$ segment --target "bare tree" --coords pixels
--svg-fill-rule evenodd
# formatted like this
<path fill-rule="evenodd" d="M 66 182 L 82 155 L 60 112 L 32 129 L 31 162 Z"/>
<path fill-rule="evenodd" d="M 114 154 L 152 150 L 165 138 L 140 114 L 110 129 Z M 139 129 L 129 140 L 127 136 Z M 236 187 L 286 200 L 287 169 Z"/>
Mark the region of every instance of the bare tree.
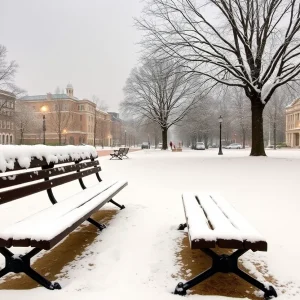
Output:
<path fill-rule="evenodd" d="M 144 42 L 145 47 L 156 55 L 160 53 L 171 58 L 181 59 L 190 72 L 203 76 L 215 84 L 220 84 L 242 88 L 251 104 L 252 118 L 252 146 L 251 155 L 256 156 L 265 155 L 263 133 L 263 112 L 264 108 L 277 88 L 296 79 L 300 72 L 299 51 L 300 41 L 299 37 L 300 19 L 300 0 L 255 0 L 251 1 L 231 0 L 208 0 L 203 2 L 188 0 L 149 0 L 145 12 L 145 17 L 137 21 L 138 26 L 146 32 Z M 218 23 L 214 20 L 218 15 Z"/>
<path fill-rule="evenodd" d="M 58 141 L 60 146 L 62 143 L 62 137 L 65 129 L 69 127 L 71 124 L 71 119 L 72 109 L 69 104 L 66 100 L 62 99 L 60 95 L 64 93 L 60 92 L 59 88 L 57 88 L 56 92 L 54 95 L 50 95 L 52 99 L 52 110 L 50 107 L 49 110 L 50 122 L 52 127 L 57 134 L 58 136 Z"/>
<path fill-rule="evenodd" d="M 25 91 L 19 88 L 14 84 L 14 80 L 15 76 L 18 66 L 16 62 L 14 61 L 7 62 L 6 58 L 7 52 L 7 51 L 6 47 L 0 44 L 0 89 L 6 91 L 8 91 L 12 93 L 17 96 L 24 92 Z M 5 108 L 7 104 L 7 100 L 3 100 L 5 101 L 0 102 L 0 113 L 4 107 Z"/>
<path fill-rule="evenodd" d="M 266 107 L 265 111 L 265 115 L 268 122 L 269 130 L 269 135 L 272 131 L 274 149 L 276 150 L 276 146 L 278 141 L 278 132 L 281 133 L 279 137 L 281 141 L 285 138 L 285 108 L 289 104 L 290 100 L 288 96 L 287 89 L 285 88 L 279 88 L 272 96 L 272 101 L 270 101 Z"/>
<path fill-rule="evenodd" d="M 236 127 L 236 131 L 240 134 L 242 142 L 242 147 L 245 148 L 247 134 L 250 133 L 251 129 L 251 110 L 250 103 L 249 101 L 245 101 L 245 96 L 240 88 L 231 88 L 232 92 L 230 93 L 230 97 L 232 97 L 231 102 L 232 120 L 234 127 Z"/>
<path fill-rule="evenodd" d="M 21 100 L 17 101 L 16 102 L 14 120 L 16 132 L 17 137 L 19 137 L 19 143 L 22 144 L 24 143 L 24 134 L 31 132 L 35 132 L 40 126 L 38 126 L 40 121 L 36 116 L 36 114 L 33 109 Z"/>
<path fill-rule="evenodd" d="M 105 135 L 107 131 L 107 127 L 105 121 L 101 115 L 100 111 L 105 112 L 108 110 L 108 106 L 106 102 L 104 100 L 100 100 L 98 96 L 94 95 L 92 97 L 92 102 L 95 103 L 94 118 L 94 146 L 96 146 L 96 142 L 97 136 L 101 143 L 103 149 L 104 145 Z"/>
<path fill-rule="evenodd" d="M 167 149 L 167 132 L 170 127 L 182 120 L 187 113 L 192 109 L 199 99 L 198 93 L 199 88 L 194 79 L 181 72 L 181 66 L 175 61 L 167 61 L 153 59 L 145 62 L 143 66 L 138 68 L 133 69 L 127 81 L 124 89 L 125 95 L 125 99 L 121 104 L 121 109 L 132 117 L 139 119 L 147 119 L 158 124 L 162 131 L 162 137 L 163 149 Z"/>
<path fill-rule="evenodd" d="M 176 130 L 179 134 L 180 139 L 186 141 L 187 145 L 188 144 L 196 145 L 196 142 L 203 141 L 205 144 L 206 148 L 208 148 L 209 140 L 212 140 L 215 133 L 215 128 L 214 123 L 216 123 L 219 115 L 219 112 L 215 110 L 212 104 L 217 104 L 217 100 L 206 97 L 201 100 L 197 104 L 185 117 Z"/>

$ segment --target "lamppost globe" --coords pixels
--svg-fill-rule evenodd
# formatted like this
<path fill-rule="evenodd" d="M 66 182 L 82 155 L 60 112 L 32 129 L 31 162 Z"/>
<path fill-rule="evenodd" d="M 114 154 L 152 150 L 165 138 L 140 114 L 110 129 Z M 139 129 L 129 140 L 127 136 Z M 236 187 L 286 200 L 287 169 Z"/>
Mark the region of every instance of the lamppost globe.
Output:
<path fill-rule="evenodd" d="M 220 126 L 220 135 L 219 146 L 219 150 L 218 155 L 223 155 L 222 150 L 222 143 L 221 141 L 222 137 L 221 139 L 222 133 L 222 125 L 223 119 L 221 115 L 220 116 L 218 119 Z"/>
<path fill-rule="evenodd" d="M 42 111 L 40 112 L 47 112 L 47 106 L 43 105 L 40 110 Z"/>

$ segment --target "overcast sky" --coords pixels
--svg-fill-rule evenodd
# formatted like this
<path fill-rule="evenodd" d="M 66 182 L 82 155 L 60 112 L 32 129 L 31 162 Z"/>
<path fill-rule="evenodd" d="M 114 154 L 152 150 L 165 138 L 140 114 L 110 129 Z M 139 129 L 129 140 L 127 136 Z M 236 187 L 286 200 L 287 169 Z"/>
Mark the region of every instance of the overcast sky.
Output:
<path fill-rule="evenodd" d="M 56 87 L 64 88 L 69 82 L 73 84 L 75 97 L 91 99 L 94 94 L 106 101 L 110 110 L 117 111 L 119 103 L 123 98 L 123 88 L 130 71 L 138 62 L 140 48 L 137 44 L 140 38 L 140 34 L 133 26 L 133 17 L 139 17 L 143 4 L 138 0 L 4 0 L 0 0 L 0 43 L 7 47 L 9 60 L 16 60 L 19 65 L 19 69 L 16 78 L 16 84 L 27 91 L 28 95 L 46 94 L 48 92 L 54 93 Z"/>

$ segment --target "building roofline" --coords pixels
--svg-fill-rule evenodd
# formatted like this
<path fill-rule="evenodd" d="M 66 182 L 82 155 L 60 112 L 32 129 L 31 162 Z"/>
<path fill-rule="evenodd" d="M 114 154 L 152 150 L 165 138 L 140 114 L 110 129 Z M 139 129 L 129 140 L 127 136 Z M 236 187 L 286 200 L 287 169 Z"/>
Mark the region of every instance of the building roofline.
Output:
<path fill-rule="evenodd" d="M 16 95 L 13 93 L 8 91 L 2 90 L 0 88 L 0 94 L 4 95 L 9 97 L 16 98 Z"/>

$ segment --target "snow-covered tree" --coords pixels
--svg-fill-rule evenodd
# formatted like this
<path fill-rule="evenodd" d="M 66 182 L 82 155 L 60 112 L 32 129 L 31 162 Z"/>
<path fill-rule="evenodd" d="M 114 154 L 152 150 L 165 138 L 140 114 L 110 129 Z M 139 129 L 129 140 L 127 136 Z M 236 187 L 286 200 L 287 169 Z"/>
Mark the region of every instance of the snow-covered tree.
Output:
<path fill-rule="evenodd" d="M 147 53 L 166 56 L 173 59 L 180 59 L 187 72 L 200 75 L 215 84 L 221 84 L 241 88 L 250 101 L 252 114 L 252 145 L 251 156 L 265 155 L 263 139 L 263 110 L 277 88 L 294 80 L 300 72 L 299 51 L 300 41 L 299 37 L 300 19 L 300 0 L 255 0 L 251 1 L 229 0 L 207 0 L 206 2 L 194 0 L 148 0 L 145 10 L 144 17 L 137 21 L 138 26 L 145 31 L 144 43 Z"/>
<path fill-rule="evenodd" d="M 14 120 L 16 132 L 16 139 L 19 139 L 19 143 L 23 145 L 24 139 L 24 134 L 29 133 L 31 133 L 39 130 L 40 129 L 40 125 L 42 121 L 37 117 L 37 115 L 32 108 L 32 107 L 25 103 L 21 100 L 17 100 L 16 103 L 15 109 Z"/>
<path fill-rule="evenodd" d="M 162 136 L 163 149 L 167 149 L 167 133 L 169 128 L 173 125 L 181 121 L 184 117 L 194 106 L 199 100 L 199 89 L 200 85 L 194 80 L 193 76 L 188 75 L 181 72 L 182 68 L 179 63 L 173 60 L 168 61 L 153 59 L 147 61 L 140 67 L 133 69 L 127 81 L 124 89 L 125 95 L 125 99 L 121 104 L 121 108 L 124 114 L 130 116 L 135 119 L 147 119 L 158 124 L 161 128 Z"/>

